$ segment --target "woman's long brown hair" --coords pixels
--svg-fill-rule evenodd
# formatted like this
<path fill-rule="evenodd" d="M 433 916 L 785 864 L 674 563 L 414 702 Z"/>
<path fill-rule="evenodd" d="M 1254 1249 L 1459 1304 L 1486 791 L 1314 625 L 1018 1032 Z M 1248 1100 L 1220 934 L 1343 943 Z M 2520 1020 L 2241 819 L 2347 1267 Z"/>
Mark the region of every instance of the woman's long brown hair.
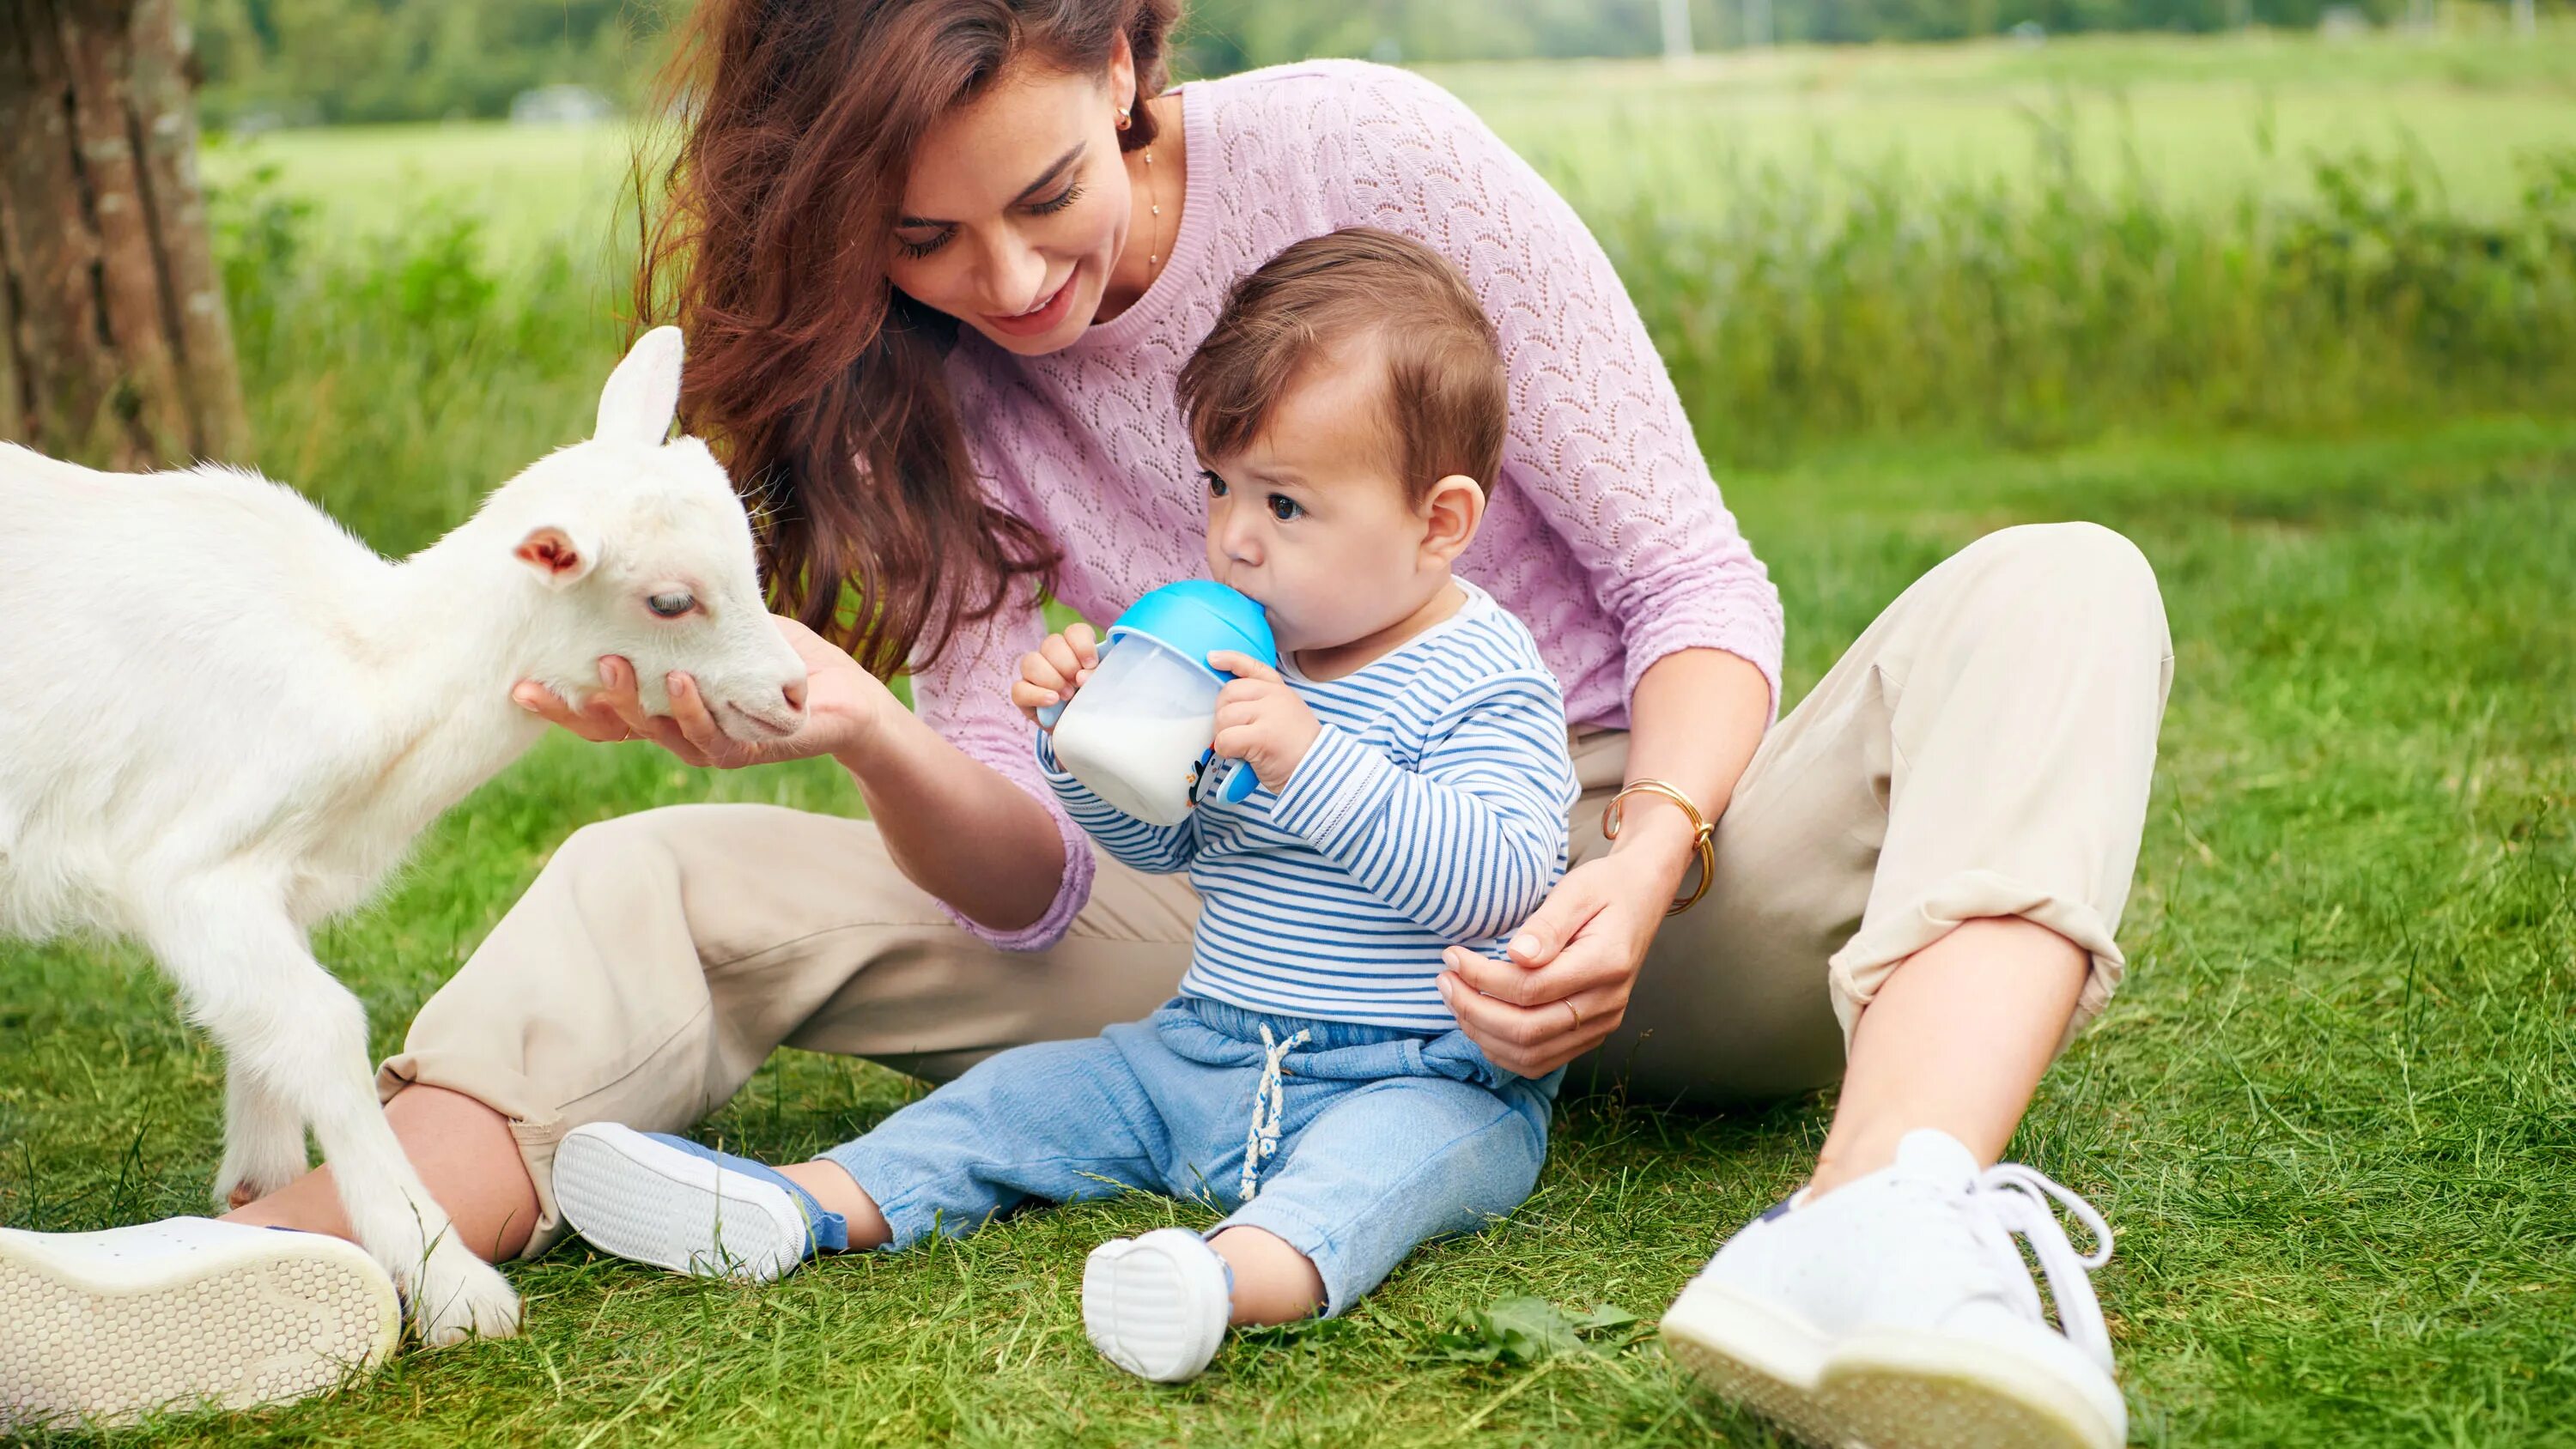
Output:
<path fill-rule="evenodd" d="M 1016 582 L 1048 583 L 1061 554 L 1034 526 L 989 504 L 976 479 L 942 369 L 957 323 L 893 290 L 885 267 L 912 154 L 941 116 L 982 93 L 1015 58 L 1027 57 L 1076 74 L 1105 72 L 1121 34 L 1133 50 L 1139 100 L 1161 91 L 1178 0 L 706 0 L 689 21 L 663 87 L 663 113 L 686 116 L 677 150 L 655 188 L 636 170 L 644 238 L 634 296 L 639 322 L 677 321 L 689 338 L 681 419 L 720 451 L 758 526 L 776 607 L 844 646 L 879 677 L 937 656 L 959 624 L 988 618 L 1014 599 Z M 1153 139 L 1153 121 L 1139 104 L 1120 144 L 1130 150 Z"/>

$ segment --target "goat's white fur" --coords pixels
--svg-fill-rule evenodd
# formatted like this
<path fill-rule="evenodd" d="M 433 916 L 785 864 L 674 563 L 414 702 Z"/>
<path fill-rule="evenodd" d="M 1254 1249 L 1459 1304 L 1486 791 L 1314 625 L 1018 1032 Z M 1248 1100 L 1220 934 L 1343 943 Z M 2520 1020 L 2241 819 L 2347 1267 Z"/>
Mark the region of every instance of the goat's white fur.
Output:
<path fill-rule="evenodd" d="M 642 337 L 603 389 L 594 437 L 547 456 L 493 492 L 476 514 L 435 545 L 398 564 L 374 554 L 289 488 L 216 466 L 146 475 L 107 475 L 0 444 L 0 934 L 39 938 L 84 929 L 146 943 L 227 1060 L 226 1147 L 214 1194 L 268 1193 L 306 1169 L 305 1128 L 318 1139 L 357 1237 L 404 1289 L 427 1342 L 515 1332 L 520 1305 L 504 1278 L 465 1249 L 405 1158 L 376 1103 L 362 1006 L 313 959 L 308 930 L 365 900 L 426 824 L 532 744 L 546 726 L 509 697 L 522 678 L 577 700 L 596 687 L 595 660 L 616 653 L 633 661 L 649 709 L 667 713 L 664 671 L 688 670 L 727 732 L 754 739 L 800 727 L 805 669 L 764 608 L 747 519 L 721 468 L 697 439 L 666 440 L 677 402 L 682 348 L 676 328 Z M 697 606 L 678 619 L 658 618 L 645 601 L 686 591 Z"/>

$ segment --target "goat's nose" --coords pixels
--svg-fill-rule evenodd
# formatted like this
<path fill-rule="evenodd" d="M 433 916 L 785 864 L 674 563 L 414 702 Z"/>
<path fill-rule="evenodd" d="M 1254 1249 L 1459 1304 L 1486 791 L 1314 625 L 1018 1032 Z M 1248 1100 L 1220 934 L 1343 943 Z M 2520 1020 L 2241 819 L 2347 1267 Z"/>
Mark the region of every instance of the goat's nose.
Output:
<path fill-rule="evenodd" d="M 805 709 L 807 694 L 807 682 L 802 679 L 783 685 L 783 696 L 790 710 L 801 713 Z"/>

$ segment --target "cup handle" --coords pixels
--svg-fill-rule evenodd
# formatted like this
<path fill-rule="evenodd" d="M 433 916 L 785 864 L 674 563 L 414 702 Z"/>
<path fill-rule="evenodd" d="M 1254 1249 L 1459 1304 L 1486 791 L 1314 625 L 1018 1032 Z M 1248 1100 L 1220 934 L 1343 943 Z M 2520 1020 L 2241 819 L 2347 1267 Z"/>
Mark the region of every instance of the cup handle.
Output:
<path fill-rule="evenodd" d="M 1043 729 L 1053 731 L 1070 701 L 1040 707 L 1036 712 L 1038 725 Z M 1115 643 L 1115 636 L 1100 640 L 1095 650 L 1095 659 L 1105 658 Z"/>

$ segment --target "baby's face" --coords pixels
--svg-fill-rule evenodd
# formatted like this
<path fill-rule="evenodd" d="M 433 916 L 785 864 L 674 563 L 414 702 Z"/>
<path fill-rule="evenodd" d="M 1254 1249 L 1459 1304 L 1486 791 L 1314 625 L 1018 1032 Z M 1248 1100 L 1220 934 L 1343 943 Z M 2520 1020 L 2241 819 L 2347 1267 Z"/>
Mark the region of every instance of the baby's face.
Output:
<path fill-rule="evenodd" d="M 1237 455 L 1202 460 L 1209 513 L 1205 552 L 1211 576 L 1265 606 L 1282 653 L 1333 648 L 1389 627 L 1419 609 L 1449 577 L 1445 560 L 1425 556 L 1428 514 L 1409 505 L 1395 454 L 1380 420 L 1382 377 L 1372 357 L 1349 367 L 1319 359 L 1276 404 L 1261 435 Z"/>

